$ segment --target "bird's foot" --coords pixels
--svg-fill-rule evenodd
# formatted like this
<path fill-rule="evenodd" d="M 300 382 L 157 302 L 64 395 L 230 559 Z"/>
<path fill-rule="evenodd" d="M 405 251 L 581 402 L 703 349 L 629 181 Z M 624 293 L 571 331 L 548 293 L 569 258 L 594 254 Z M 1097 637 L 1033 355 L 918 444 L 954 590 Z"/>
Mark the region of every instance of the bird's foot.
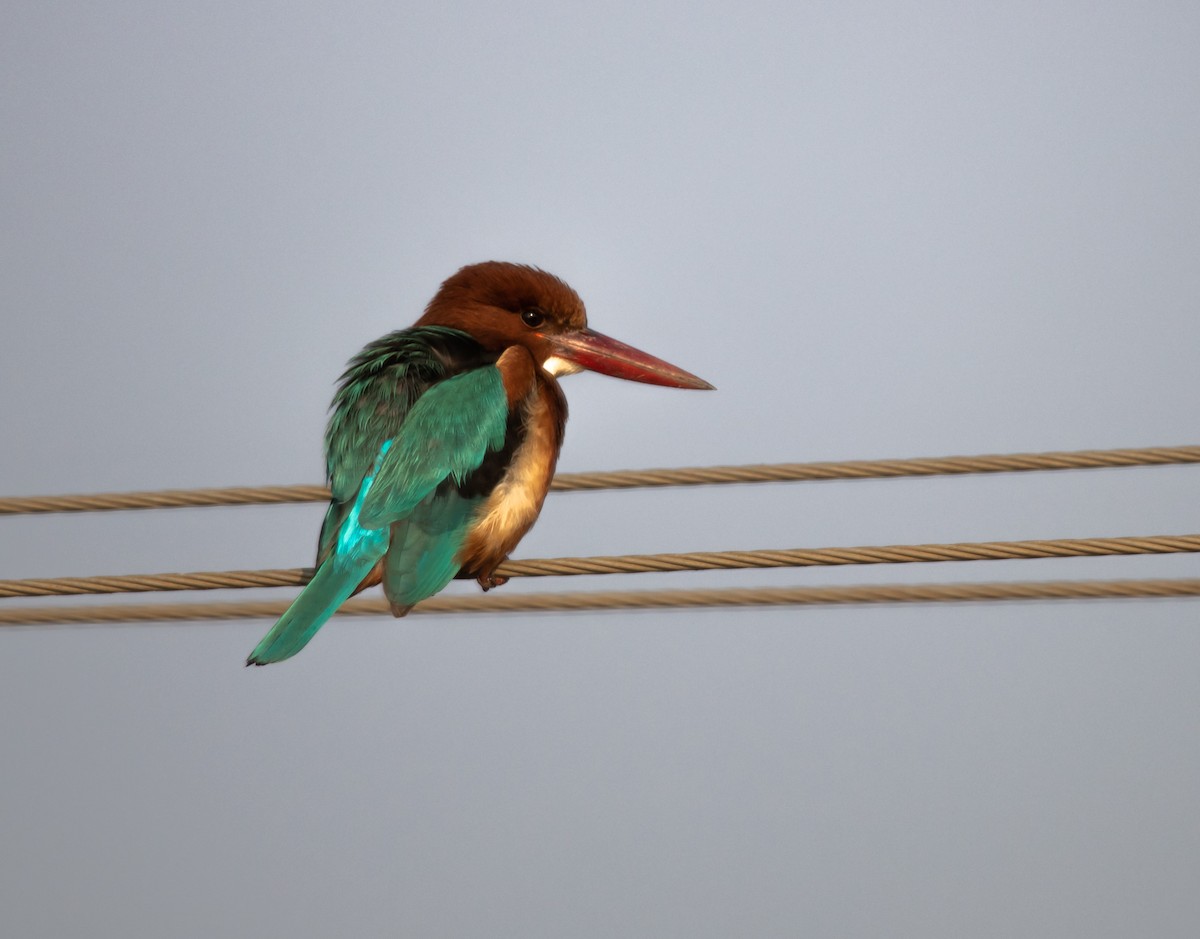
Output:
<path fill-rule="evenodd" d="M 508 582 L 509 576 L 491 574 L 481 574 L 477 577 L 477 581 L 481 587 L 485 592 L 493 588 L 501 586 Z"/>

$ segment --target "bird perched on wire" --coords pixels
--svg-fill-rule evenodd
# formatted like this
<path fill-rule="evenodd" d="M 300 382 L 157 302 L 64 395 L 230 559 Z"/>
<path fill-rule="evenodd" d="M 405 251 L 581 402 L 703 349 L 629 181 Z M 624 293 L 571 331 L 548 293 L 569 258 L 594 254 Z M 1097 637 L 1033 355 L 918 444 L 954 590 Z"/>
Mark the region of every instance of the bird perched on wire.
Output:
<path fill-rule="evenodd" d="M 250 655 L 246 664 L 265 665 L 295 656 L 350 595 L 381 582 L 393 614 L 399 617 L 458 577 L 475 578 L 485 591 L 506 581 L 495 571 L 536 521 L 549 488 L 563 439 L 567 408 L 557 377 L 586 369 L 629 380 L 690 389 L 711 389 L 711 385 L 694 375 L 588 328 L 583 301 L 564 281 L 535 267 L 488 261 L 463 268 L 446 280 L 415 325 L 368 344 L 350 363 L 334 396 L 325 441 L 328 478 L 332 495 L 320 536 L 314 577 Z"/>

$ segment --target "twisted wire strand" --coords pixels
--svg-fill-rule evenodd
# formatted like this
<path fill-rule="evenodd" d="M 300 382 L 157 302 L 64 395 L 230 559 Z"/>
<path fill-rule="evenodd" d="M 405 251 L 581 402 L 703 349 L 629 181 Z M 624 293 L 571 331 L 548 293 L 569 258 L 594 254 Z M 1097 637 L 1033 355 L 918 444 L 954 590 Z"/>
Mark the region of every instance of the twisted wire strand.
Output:
<path fill-rule="evenodd" d="M 313 485 L 286 485 L 282 486 L 177 489 L 72 495 L 0 498 L 0 515 L 68 513 L 146 509 L 309 503 L 328 501 L 330 494 L 328 487 Z"/>
<path fill-rule="evenodd" d="M 1182 446 L 903 459 L 743 465 L 558 474 L 552 484 L 552 491 L 571 492 L 654 487 L 866 479 L 1129 467 L 1200 463 L 1200 446 Z M 329 494 L 327 487 L 310 485 L 177 489 L 119 493 L 0 498 L 0 515 L 33 514 L 166 508 L 306 503 L 327 501 Z"/>
<path fill-rule="evenodd" d="M 817 481 L 889 478 L 1128 467 L 1200 463 L 1200 446 L 1073 451 L 828 462 L 763 464 L 562 474 L 554 479 L 554 491 L 571 491 L 793 481 Z"/>
<path fill-rule="evenodd" d="M 864 564 L 1023 559 L 1200 552 L 1200 534 L 1132 537 L 1042 540 L 709 552 L 533 559 L 504 562 L 495 573 L 510 577 L 564 576 L 733 569 L 826 566 Z M 15 597 L 293 586 L 306 584 L 314 572 L 309 568 L 126 575 L 0 581 L 0 598 Z"/>
<path fill-rule="evenodd" d="M 413 614 L 533 613 L 721 607 L 768 607 L 820 605 L 1123 599 L 1146 598 L 1183 598 L 1200 596 L 1200 579 L 1148 579 L 924 584 L 860 585 L 848 586 L 552 593 L 498 596 L 432 598 L 415 606 Z M 41 607 L 0 610 L 0 627 L 252 619 L 275 619 L 289 606 L 287 600 L 219 603 L 118 604 L 66 607 Z M 346 616 L 389 616 L 386 602 L 376 599 L 349 600 L 337 613 Z"/>
<path fill-rule="evenodd" d="M 758 568 L 825 566 L 863 564 L 1022 559 L 1140 554 L 1183 553 L 1200 551 L 1200 535 L 1164 536 L 878 546 L 712 552 L 539 559 L 505 562 L 497 572 L 507 576 L 556 576 Z"/>
<path fill-rule="evenodd" d="M 311 568 L 244 570 L 122 575 L 107 575 L 83 577 L 41 578 L 0 581 L 0 598 L 97 594 L 131 593 L 303 586 L 309 582 L 314 572 Z"/>

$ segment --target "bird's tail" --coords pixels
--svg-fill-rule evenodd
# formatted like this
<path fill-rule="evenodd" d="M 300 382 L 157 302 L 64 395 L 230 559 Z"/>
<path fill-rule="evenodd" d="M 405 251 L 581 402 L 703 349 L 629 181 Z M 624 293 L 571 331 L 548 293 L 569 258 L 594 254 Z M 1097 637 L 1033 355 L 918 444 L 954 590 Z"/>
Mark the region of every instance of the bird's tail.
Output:
<path fill-rule="evenodd" d="M 246 665 L 265 665 L 290 658 L 303 649 L 321 627 L 352 594 L 377 561 L 369 556 L 354 560 L 334 555 L 321 564 L 312 579 L 248 657 Z"/>

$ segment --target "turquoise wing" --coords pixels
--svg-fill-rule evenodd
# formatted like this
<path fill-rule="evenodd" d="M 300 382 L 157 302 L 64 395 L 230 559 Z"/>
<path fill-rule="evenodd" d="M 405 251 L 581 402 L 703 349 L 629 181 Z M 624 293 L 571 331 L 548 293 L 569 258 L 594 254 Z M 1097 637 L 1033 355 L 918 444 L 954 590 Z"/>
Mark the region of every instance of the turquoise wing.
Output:
<path fill-rule="evenodd" d="M 460 569 L 459 552 L 482 498 L 464 496 L 457 485 L 482 464 L 488 452 L 503 448 L 508 424 L 508 404 L 499 369 L 492 365 L 453 377 L 429 389 L 413 406 L 386 456 L 361 509 L 360 520 L 364 526 L 391 525 L 391 543 L 385 560 L 383 586 L 394 613 L 401 615 L 414 605 L 444 588 Z"/>
<path fill-rule="evenodd" d="M 447 479 L 457 484 L 481 466 L 488 451 L 503 449 L 508 424 L 508 401 L 499 369 L 491 364 L 457 375 L 431 387 L 413 405 L 383 459 L 360 509 L 359 524 L 366 528 L 381 528 L 403 520 Z"/>
<path fill-rule="evenodd" d="M 419 327 L 396 331 L 369 344 L 351 361 L 341 378 L 333 402 L 325 437 L 326 469 L 333 496 L 318 541 L 317 566 L 329 556 L 339 531 L 355 501 L 383 443 L 395 438 L 414 404 L 433 386 L 455 374 L 488 364 L 482 349 L 465 333 L 440 327 Z"/>
<path fill-rule="evenodd" d="M 251 654 L 247 664 L 261 665 L 286 659 L 299 652 L 382 558 L 384 562 L 385 590 L 397 613 L 442 589 L 459 569 L 457 556 L 481 498 L 464 496 L 457 485 L 481 466 L 489 452 L 503 449 L 508 425 L 508 401 L 499 369 L 492 364 L 456 375 L 432 386 L 413 403 L 394 438 L 381 442 L 351 504 L 328 512 L 322 538 L 322 557 L 314 578 Z"/>
<path fill-rule="evenodd" d="M 414 508 L 407 519 L 392 526 L 391 544 L 386 556 L 383 574 L 383 588 L 395 615 L 404 615 L 414 604 L 437 593 L 444 588 L 460 569 L 459 550 L 469 531 L 482 498 L 465 498 L 454 487 L 443 485 Z"/>

